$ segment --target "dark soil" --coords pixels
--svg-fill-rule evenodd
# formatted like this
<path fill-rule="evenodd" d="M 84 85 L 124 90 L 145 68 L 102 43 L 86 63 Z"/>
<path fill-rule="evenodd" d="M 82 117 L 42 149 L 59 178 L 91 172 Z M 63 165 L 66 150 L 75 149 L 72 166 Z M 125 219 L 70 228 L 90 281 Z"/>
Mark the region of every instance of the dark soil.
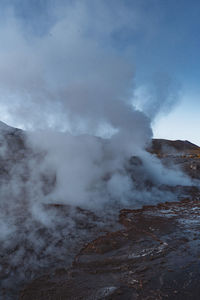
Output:
<path fill-rule="evenodd" d="M 180 202 L 160 204 L 156 206 L 147 206 L 137 210 L 121 210 L 119 218 L 119 222 L 124 225 L 124 229 L 116 232 L 109 233 L 96 239 L 84 247 L 75 258 L 72 267 L 68 270 L 60 269 L 47 275 L 34 280 L 21 291 L 20 300 L 38 300 L 93 299 L 181 299 L 199 299 L 200 289 L 200 201 L 185 199 Z"/>

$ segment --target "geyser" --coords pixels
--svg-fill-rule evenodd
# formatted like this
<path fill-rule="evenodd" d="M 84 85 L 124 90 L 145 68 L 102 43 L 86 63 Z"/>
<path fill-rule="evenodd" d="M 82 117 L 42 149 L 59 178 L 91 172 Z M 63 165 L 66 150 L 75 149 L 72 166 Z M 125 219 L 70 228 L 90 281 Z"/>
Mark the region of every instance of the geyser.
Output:
<path fill-rule="evenodd" d="M 0 174 L 0 233 L 2 265 L 0 271 L 0 297 L 12 300 L 19 286 L 24 282 L 47 270 L 62 266 L 67 267 L 78 247 L 113 224 L 119 208 L 125 207 L 135 207 L 143 204 L 174 199 L 173 193 L 159 188 L 165 184 L 191 184 L 190 180 L 184 175 L 176 170 L 169 170 L 163 167 L 159 160 L 145 150 L 152 137 L 151 118 L 133 106 L 133 66 L 128 47 L 120 48 L 116 43 L 125 30 L 136 31 L 138 26 L 137 7 L 131 12 L 123 1 L 113 2 L 114 8 L 105 1 L 69 1 L 64 6 L 60 3 L 48 11 L 47 26 L 39 33 L 26 29 L 11 7 L 5 14 L 0 29 L 0 105 L 4 121 L 26 130 L 25 132 L 2 125 L 0 129 L 0 162 L 2 167 Z M 135 161 L 129 162 L 132 156 L 138 157 Z M 119 17 L 116 22 L 116 12 Z M 157 101 L 167 100 L 163 98 Z"/>

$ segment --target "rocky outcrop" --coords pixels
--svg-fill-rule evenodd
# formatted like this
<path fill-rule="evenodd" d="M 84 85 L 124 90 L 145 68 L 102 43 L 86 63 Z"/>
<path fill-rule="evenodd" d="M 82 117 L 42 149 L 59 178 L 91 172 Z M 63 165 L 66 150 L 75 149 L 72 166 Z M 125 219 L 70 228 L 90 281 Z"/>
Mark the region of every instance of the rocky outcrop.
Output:
<path fill-rule="evenodd" d="M 177 140 L 173 140 L 175 141 L 164 139 L 153 139 L 151 144 L 148 148 L 148 151 L 152 153 L 156 154 L 160 156 L 179 155 L 191 156 L 192 155 L 196 156 L 200 155 L 200 147 L 186 140 L 187 141 Z"/>

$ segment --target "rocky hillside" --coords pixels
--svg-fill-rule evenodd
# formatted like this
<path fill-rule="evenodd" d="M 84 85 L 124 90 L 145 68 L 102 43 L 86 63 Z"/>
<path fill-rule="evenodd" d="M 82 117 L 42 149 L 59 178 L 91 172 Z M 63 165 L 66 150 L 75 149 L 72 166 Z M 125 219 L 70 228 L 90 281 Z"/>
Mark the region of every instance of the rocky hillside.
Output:
<path fill-rule="evenodd" d="M 168 202 L 153 206 L 145 206 L 141 209 L 122 209 L 119 214 L 119 223 L 123 226 L 121 230 L 110 232 L 93 240 L 80 249 L 74 260 L 71 268 L 65 269 L 58 269 L 44 276 L 37 278 L 25 287 L 20 294 L 20 300 L 43 300 L 47 298 L 51 300 L 106 299 L 142 300 L 167 299 L 199 299 L 200 288 L 199 253 L 198 249 L 200 244 L 199 232 L 200 224 L 200 193 L 197 187 L 181 188 L 182 195 L 188 195 L 179 202 Z M 193 178 L 200 178 L 199 165 L 199 147 L 186 141 L 153 140 L 151 152 L 159 157 L 167 165 L 178 165 Z M 136 167 L 142 165 L 142 161 L 137 157 L 133 157 L 130 162 Z M 172 192 L 178 191 L 176 187 Z"/>
<path fill-rule="evenodd" d="M 200 147 L 194 144 L 187 141 L 176 140 L 174 141 L 162 139 L 153 139 L 150 147 L 148 147 L 148 151 L 153 154 L 160 158 L 163 164 L 167 166 L 178 166 L 181 170 L 187 174 L 192 178 L 200 179 Z"/>
<path fill-rule="evenodd" d="M 200 253 L 199 249 L 200 243 L 199 231 L 200 227 L 200 203 L 197 196 L 196 200 L 185 199 L 178 203 L 166 203 L 155 206 L 147 206 L 137 210 L 121 210 L 119 217 L 119 222 L 123 225 L 123 229 L 115 232 L 109 232 L 105 235 L 98 238 L 84 246 L 75 257 L 72 267 L 67 270 L 63 269 L 59 269 L 33 281 L 22 290 L 20 296 L 20 300 L 42 300 L 91 299 L 116 299 L 131 300 L 136 299 L 140 300 L 171 299 L 185 299 L 198 300 L 200 292 L 200 278 L 199 259 Z"/>
<path fill-rule="evenodd" d="M 119 211 L 119 220 L 109 220 L 109 216 L 105 214 L 98 215 L 89 210 L 56 203 L 44 203 L 35 210 L 33 203 L 28 202 L 30 195 L 37 202 L 39 195 L 37 189 L 39 185 L 43 196 L 49 195 L 56 184 L 56 173 L 41 168 L 41 163 L 46 153 L 33 151 L 28 143 L 26 134 L 21 130 L 12 128 L 2 123 L 0 123 L 0 224 L 2 229 L 0 233 L 0 299 L 9 300 L 48 300 L 132 299 L 198 299 L 200 275 L 198 265 L 199 254 L 198 249 L 199 241 L 198 232 L 200 224 L 199 213 L 199 205 L 200 193 L 198 186 L 155 186 L 148 174 L 146 176 L 143 159 L 134 155 L 126 165 L 127 172 L 135 183 L 135 187 L 140 194 L 145 185 L 147 196 L 156 189 L 158 196 L 162 194 L 161 205 L 147 206 L 137 210 L 133 207 L 120 210 L 116 208 L 116 216 Z M 171 168 L 177 167 L 196 180 L 197 185 L 200 178 L 200 168 L 199 147 L 186 141 L 153 140 L 148 150 L 155 156 L 159 157 L 163 164 Z M 180 202 L 164 203 L 168 194 L 176 195 Z M 50 224 L 46 224 L 46 216 L 53 220 Z M 2 225 L 4 220 L 10 225 L 9 229 Z M 33 172 L 34 167 L 38 172 Z M 192 292 L 192 298 L 188 295 Z"/>
<path fill-rule="evenodd" d="M 175 156 L 196 157 L 200 158 L 200 147 L 188 141 L 177 140 L 171 141 L 173 140 L 159 139 L 152 139 L 152 144 L 148 149 L 151 153 L 155 154 L 161 157 L 166 156 L 174 155 Z"/>

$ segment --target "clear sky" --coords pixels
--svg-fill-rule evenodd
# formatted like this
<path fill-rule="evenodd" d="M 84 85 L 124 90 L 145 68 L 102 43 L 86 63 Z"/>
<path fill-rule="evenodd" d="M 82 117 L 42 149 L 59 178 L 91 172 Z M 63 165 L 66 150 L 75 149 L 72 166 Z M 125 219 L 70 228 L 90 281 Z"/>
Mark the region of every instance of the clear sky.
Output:
<path fill-rule="evenodd" d="M 106 31 L 109 30 L 109 38 L 113 48 L 117 48 L 119 53 L 126 55 L 133 64 L 134 72 L 134 93 L 138 98 L 145 97 L 150 99 L 159 98 L 150 109 L 146 104 L 146 111 L 152 119 L 152 124 L 155 137 L 174 139 L 186 139 L 200 145 L 200 102 L 199 95 L 200 87 L 199 83 L 200 75 L 200 1 L 196 0 L 113 0 L 107 1 L 103 0 L 93 1 L 85 0 L 79 1 L 65 0 L 1 0 L 0 5 L 1 28 L 6 22 L 8 14 L 12 15 L 19 21 L 27 40 L 50 35 L 52 25 L 56 23 L 58 16 L 62 15 L 62 7 L 69 6 L 76 2 L 85 3 L 89 10 L 89 15 L 91 22 L 89 31 L 90 35 L 98 33 L 106 47 Z M 95 23 L 95 17 L 99 18 L 99 9 L 102 16 L 102 22 L 108 22 L 100 26 Z M 101 2 L 105 6 L 100 6 Z"/>

